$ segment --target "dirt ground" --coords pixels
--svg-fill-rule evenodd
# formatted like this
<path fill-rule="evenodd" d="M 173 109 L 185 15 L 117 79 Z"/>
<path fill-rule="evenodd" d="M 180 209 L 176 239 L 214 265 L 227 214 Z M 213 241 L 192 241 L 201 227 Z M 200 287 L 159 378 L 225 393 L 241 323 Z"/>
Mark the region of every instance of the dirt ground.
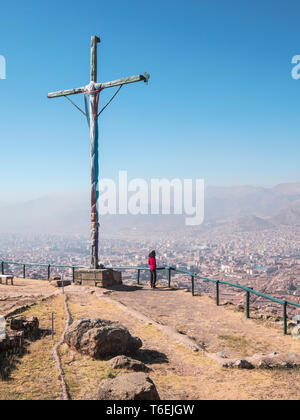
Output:
<path fill-rule="evenodd" d="M 78 293 L 75 289 L 73 293 L 69 292 L 69 308 L 74 318 L 95 317 L 119 321 L 128 328 L 132 335 L 142 338 L 143 346 L 137 358 L 146 363 L 152 368 L 150 376 L 157 386 L 161 399 L 280 399 L 294 399 L 300 398 L 299 371 L 237 370 L 221 368 L 213 361 L 204 356 L 201 352 L 193 352 L 166 336 L 151 325 L 146 325 L 129 315 L 101 296 L 96 292 L 91 294 L 91 290 L 86 290 L 86 293 Z M 72 378 L 79 371 L 76 362 L 72 362 L 74 356 L 72 353 L 70 357 L 71 362 L 68 366 L 68 376 Z M 156 296 L 150 305 L 155 309 L 154 302 L 158 301 Z M 233 313 L 234 316 L 241 317 L 239 313 Z M 182 292 L 183 299 L 188 295 Z M 81 398 L 85 395 L 79 394 L 77 398 Z M 137 295 L 134 301 L 139 302 Z M 225 308 L 220 308 L 223 313 Z M 165 304 L 167 300 L 165 296 L 164 300 Z M 136 293 L 132 292 L 131 297 Z M 114 295 L 115 291 L 110 296 Z"/>
<path fill-rule="evenodd" d="M 24 279 L 15 278 L 13 287 L 10 285 L 0 284 L 0 315 L 4 315 L 9 312 L 10 312 L 19 307 L 29 305 L 43 298 L 48 297 L 52 294 L 58 291 L 47 281 Z"/>
<path fill-rule="evenodd" d="M 251 356 L 256 353 L 269 353 L 273 352 L 284 353 L 300 353 L 300 340 L 296 340 L 288 336 L 283 336 L 283 327 L 272 324 L 256 319 L 246 319 L 244 312 L 237 312 L 235 306 L 216 306 L 215 301 L 207 296 L 192 296 L 190 292 L 176 289 L 171 290 L 166 287 L 159 287 L 153 290 L 147 286 L 132 286 L 121 286 L 119 290 L 113 291 L 109 294 L 110 298 L 114 299 L 145 314 L 163 324 L 175 327 L 181 332 L 193 338 L 200 344 L 204 343 L 208 351 L 215 352 L 223 352 L 229 357 L 241 357 Z"/>
<path fill-rule="evenodd" d="M 194 296 L 181 290 L 171 290 L 163 287 L 153 290 L 145 286 L 122 286 L 119 290 L 106 290 L 98 288 L 75 286 L 67 286 L 64 291 L 68 296 L 68 305 L 73 319 L 94 317 L 118 321 L 128 328 L 131 334 L 141 338 L 143 346 L 134 357 L 144 362 L 152 369 L 149 375 L 156 385 L 161 399 L 178 399 L 182 400 L 195 399 L 216 399 L 227 400 L 250 399 L 300 399 L 300 369 L 263 369 L 245 370 L 221 368 L 216 362 L 206 357 L 201 351 L 194 352 L 163 333 L 155 326 L 143 322 L 116 305 L 114 301 L 121 302 L 129 308 L 133 308 L 162 324 L 174 326 L 183 334 L 192 337 L 200 344 L 205 344 L 209 351 L 222 351 L 229 356 L 241 357 L 260 352 L 300 353 L 300 341 L 282 335 L 282 329 L 277 329 L 259 320 L 246 320 L 245 315 L 227 306 L 217 307 L 212 299 L 205 296 Z M 53 343 L 50 337 L 28 344 L 28 352 L 15 365 L 9 381 L 0 382 L 0 399 L 44 399 L 59 398 L 56 377 L 50 355 Z M 61 349 L 62 362 L 72 399 L 88 399 L 95 395 L 100 379 L 116 376 L 120 371 L 109 368 L 106 360 L 94 360 L 71 350 L 64 344 Z M 51 295 L 55 289 L 46 282 L 38 282 L 34 280 L 18 280 L 15 286 L 0 286 L 0 299 L 5 295 L 13 300 L 0 300 L 0 307 L 3 311 L 2 303 L 19 304 L 19 299 L 35 299 Z M 54 342 L 59 339 L 58 334 L 63 329 L 63 299 L 59 294 L 24 311 L 25 315 L 36 315 L 41 319 L 44 327 L 49 328 L 51 310 L 56 312 L 56 321 L 58 328 Z M 55 382 L 55 390 L 51 389 Z M 38 377 L 39 388 L 36 385 Z"/>

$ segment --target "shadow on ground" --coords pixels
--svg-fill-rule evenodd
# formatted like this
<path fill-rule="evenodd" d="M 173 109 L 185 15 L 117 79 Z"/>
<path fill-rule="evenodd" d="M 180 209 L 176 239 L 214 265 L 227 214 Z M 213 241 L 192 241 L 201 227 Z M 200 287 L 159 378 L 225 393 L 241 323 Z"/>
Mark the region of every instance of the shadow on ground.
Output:
<path fill-rule="evenodd" d="M 144 349 L 140 349 L 134 354 L 134 358 L 146 364 L 156 364 L 169 363 L 168 357 L 164 353 L 154 350 Z"/>
<path fill-rule="evenodd" d="M 113 291 L 130 292 L 140 291 L 151 292 L 156 292 L 175 291 L 179 290 L 178 288 L 174 287 L 169 288 L 166 286 L 158 286 L 153 289 L 144 284 L 138 285 L 133 285 L 123 284 L 104 288 L 107 290 Z"/>
<path fill-rule="evenodd" d="M 31 342 L 37 341 L 44 337 L 51 335 L 52 331 L 48 329 L 39 329 L 38 333 L 25 340 L 22 347 L 20 348 L 0 353 L 0 380 L 5 381 L 10 381 L 10 376 L 13 370 L 16 369 L 21 362 L 21 358 L 28 352 L 28 348 Z"/>
<path fill-rule="evenodd" d="M 21 363 L 20 359 L 26 354 L 26 350 L 25 345 L 23 348 L 17 350 L 19 351 L 11 351 L 0 353 L 0 380 L 4 381 L 8 381 L 10 380 L 10 376 L 13 370 L 17 368 L 17 366 Z"/>

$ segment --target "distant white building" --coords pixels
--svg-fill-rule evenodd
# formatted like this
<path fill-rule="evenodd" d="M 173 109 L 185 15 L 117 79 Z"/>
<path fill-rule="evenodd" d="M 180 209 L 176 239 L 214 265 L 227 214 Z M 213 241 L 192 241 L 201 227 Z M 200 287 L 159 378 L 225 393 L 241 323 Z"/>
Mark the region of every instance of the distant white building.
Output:
<path fill-rule="evenodd" d="M 221 267 L 221 271 L 225 273 L 231 273 L 233 272 L 233 268 L 231 266 L 222 264 Z"/>

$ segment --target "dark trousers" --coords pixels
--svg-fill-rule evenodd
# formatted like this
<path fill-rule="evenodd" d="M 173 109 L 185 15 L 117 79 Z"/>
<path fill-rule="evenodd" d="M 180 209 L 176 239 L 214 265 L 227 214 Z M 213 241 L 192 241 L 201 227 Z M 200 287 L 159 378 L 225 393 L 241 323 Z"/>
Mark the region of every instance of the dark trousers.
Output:
<path fill-rule="evenodd" d="M 156 270 L 150 270 L 150 279 L 151 287 L 155 287 L 156 283 Z"/>

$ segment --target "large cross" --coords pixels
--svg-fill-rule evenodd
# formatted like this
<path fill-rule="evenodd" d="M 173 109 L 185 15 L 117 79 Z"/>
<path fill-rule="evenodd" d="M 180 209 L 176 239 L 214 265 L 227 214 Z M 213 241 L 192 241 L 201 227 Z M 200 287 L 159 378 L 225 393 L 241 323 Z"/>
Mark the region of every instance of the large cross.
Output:
<path fill-rule="evenodd" d="M 150 75 L 146 73 L 142 75 L 138 75 L 103 83 L 97 83 L 97 44 L 100 43 L 100 38 L 96 36 L 91 36 L 91 43 L 90 79 L 90 83 L 86 86 L 77 88 L 48 93 L 47 98 L 53 98 L 83 93 L 84 95 L 85 109 L 90 129 L 91 153 L 91 268 L 98 268 L 98 260 L 99 224 L 98 205 L 99 191 L 98 187 L 99 177 L 98 148 L 98 107 L 100 91 L 104 89 L 118 86 L 121 88 L 123 85 L 141 81 L 148 82 Z"/>

